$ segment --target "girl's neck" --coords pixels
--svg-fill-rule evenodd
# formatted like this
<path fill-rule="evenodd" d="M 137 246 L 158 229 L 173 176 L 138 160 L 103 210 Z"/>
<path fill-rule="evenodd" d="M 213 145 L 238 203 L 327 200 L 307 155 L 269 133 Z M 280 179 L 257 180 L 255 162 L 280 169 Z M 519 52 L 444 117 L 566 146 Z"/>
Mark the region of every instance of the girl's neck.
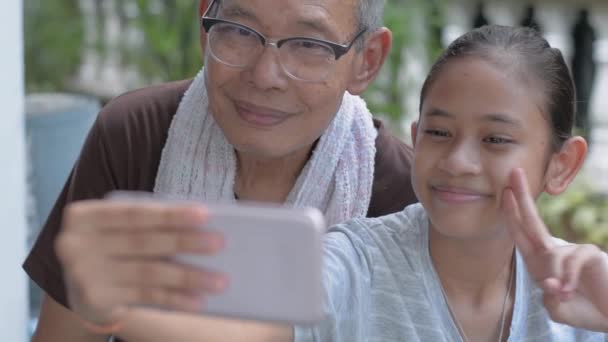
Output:
<path fill-rule="evenodd" d="M 515 298 L 515 267 L 514 244 L 512 240 L 507 234 L 493 239 L 476 240 L 456 239 L 442 235 L 434 229 L 429 230 L 429 252 L 435 269 L 438 275 L 450 313 L 454 321 L 464 333 L 463 340 L 467 339 L 471 341 L 496 341 L 501 337 L 504 342 L 508 336 Z"/>
<path fill-rule="evenodd" d="M 237 152 L 237 171 L 234 188 L 235 194 L 241 200 L 283 203 L 284 202 L 309 158 L 312 147 L 308 147 L 284 157 L 275 159 L 265 159 L 253 157 L 242 153 Z"/>
<path fill-rule="evenodd" d="M 504 291 L 504 287 L 509 274 L 514 251 L 514 243 L 508 234 L 491 239 L 475 240 L 454 238 L 443 235 L 434 229 L 429 229 L 429 250 L 432 262 L 441 281 L 447 293 L 458 297 L 463 296 L 480 299 L 498 290 Z"/>

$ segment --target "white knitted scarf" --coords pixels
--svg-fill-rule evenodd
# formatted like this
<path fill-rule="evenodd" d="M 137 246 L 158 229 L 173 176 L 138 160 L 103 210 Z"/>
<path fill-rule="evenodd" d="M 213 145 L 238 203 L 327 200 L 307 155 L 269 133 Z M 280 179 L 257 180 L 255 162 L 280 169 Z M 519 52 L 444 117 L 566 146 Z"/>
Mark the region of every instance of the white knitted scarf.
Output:
<path fill-rule="evenodd" d="M 311 157 L 305 165 L 286 200 L 287 205 L 302 207 L 309 206 L 318 208 L 325 213 L 326 222 L 330 225 L 342 222 L 350 218 L 365 217 L 370 202 L 374 171 L 375 143 L 377 132 L 373 124 L 372 117 L 363 99 L 345 92 L 339 111 L 316 145 Z M 234 185 L 237 166 L 235 151 L 209 112 L 204 69 L 197 76 L 185 94 L 172 121 L 167 140 L 162 153 L 155 184 L 154 192 L 173 198 L 188 199 L 209 202 L 234 202 Z"/>

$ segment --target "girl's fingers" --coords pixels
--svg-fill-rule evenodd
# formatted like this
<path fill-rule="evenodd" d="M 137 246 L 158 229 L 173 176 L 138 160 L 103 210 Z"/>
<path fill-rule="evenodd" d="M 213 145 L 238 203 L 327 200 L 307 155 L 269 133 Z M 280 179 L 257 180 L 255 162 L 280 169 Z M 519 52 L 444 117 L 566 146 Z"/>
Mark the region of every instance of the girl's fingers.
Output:
<path fill-rule="evenodd" d="M 558 294 L 552 293 L 545 290 L 543 297 L 543 304 L 544 306 L 550 314 L 553 319 L 555 319 L 561 314 L 563 301 Z"/>
<path fill-rule="evenodd" d="M 563 285 L 562 292 L 570 292 L 574 290 L 578 287 L 580 277 L 583 269 L 594 256 L 601 252 L 595 245 L 576 245 L 573 249 L 563 260 L 563 266 L 564 272 L 562 281 Z"/>
<path fill-rule="evenodd" d="M 543 250 L 550 247 L 552 237 L 538 213 L 535 201 L 530 191 L 526 177 L 522 169 L 519 168 L 512 171 L 510 178 L 510 186 L 516 201 L 519 214 L 521 218 L 521 228 L 527 236 L 533 248 Z"/>
<path fill-rule="evenodd" d="M 552 301 L 565 302 L 573 298 L 576 293 L 578 293 L 586 298 L 595 308 L 599 312 L 608 318 L 608 298 L 606 290 L 606 284 L 608 284 L 608 256 L 597 247 L 593 245 L 564 245 L 566 246 L 555 247 L 552 253 L 558 261 L 558 271 L 554 275 L 545 277 L 540 283 L 541 287 L 546 294 L 552 298 Z"/>
<path fill-rule="evenodd" d="M 588 292 L 590 301 L 592 301 L 598 310 L 600 312 L 608 319 L 608 292 L 606 284 L 608 284 L 608 255 L 598 249 L 592 256 L 591 255 L 582 270 L 583 274 L 580 278 L 581 285 Z M 590 254 L 595 247 L 592 246 L 588 250 Z"/>
<path fill-rule="evenodd" d="M 504 211 L 508 229 L 522 255 L 526 256 L 531 254 L 533 250 L 531 243 L 527 235 L 522 228 L 522 224 L 516 201 L 513 192 L 509 187 L 503 191 L 502 204 L 503 211 Z"/>
<path fill-rule="evenodd" d="M 541 287 L 546 295 L 552 296 L 556 300 L 563 302 L 570 300 L 573 296 L 575 292 L 573 291 L 567 292 L 563 290 L 563 281 L 557 278 L 553 277 L 545 279 L 542 283 Z"/>
<path fill-rule="evenodd" d="M 562 283 L 559 278 L 553 277 L 548 278 L 544 279 L 540 285 L 544 292 L 546 294 L 554 296 L 558 296 L 560 293 L 562 287 Z"/>

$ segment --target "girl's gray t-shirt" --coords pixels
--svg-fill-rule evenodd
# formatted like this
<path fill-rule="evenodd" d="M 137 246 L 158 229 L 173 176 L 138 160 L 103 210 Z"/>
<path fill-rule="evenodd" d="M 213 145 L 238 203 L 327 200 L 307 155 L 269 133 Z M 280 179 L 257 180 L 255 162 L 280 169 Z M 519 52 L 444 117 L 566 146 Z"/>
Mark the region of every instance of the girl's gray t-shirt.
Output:
<path fill-rule="evenodd" d="M 326 318 L 317 326 L 298 326 L 294 328 L 295 341 L 342 341 L 346 342 L 401 341 L 461 341 L 442 294 L 440 282 L 432 264 L 428 248 L 428 218 L 421 204 L 414 204 L 397 213 L 378 218 L 352 220 L 331 228 L 326 237 L 324 248 L 325 252 L 324 275 Z M 541 289 L 536 286 L 527 271 L 521 256 L 517 252 L 516 265 L 516 289 L 514 309 L 508 341 L 553 341 L 557 342 L 580 341 L 608 342 L 608 334 L 584 330 L 553 322 L 543 306 Z"/>

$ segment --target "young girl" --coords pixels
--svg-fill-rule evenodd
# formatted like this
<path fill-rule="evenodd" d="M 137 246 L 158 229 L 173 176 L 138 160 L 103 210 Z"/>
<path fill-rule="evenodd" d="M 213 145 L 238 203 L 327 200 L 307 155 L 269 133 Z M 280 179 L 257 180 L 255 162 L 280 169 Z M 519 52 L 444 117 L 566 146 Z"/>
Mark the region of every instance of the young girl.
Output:
<path fill-rule="evenodd" d="M 570 135 L 575 113 L 575 100 L 573 84 L 561 53 L 552 47 L 537 33 L 529 29 L 489 26 L 467 33 L 449 46 L 433 67 L 422 89 L 419 121 L 411 127 L 415 150 L 412 180 L 420 204 L 409 206 L 402 212 L 376 219 L 354 220 L 333 228 L 326 241 L 327 320 L 315 328 L 296 327 L 295 341 L 608 341 L 608 257 L 595 246 L 567 244 L 552 237 L 537 214 L 533 200 L 544 191 L 553 195 L 563 192 L 579 170 L 586 154 L 585 140 Z"/>

